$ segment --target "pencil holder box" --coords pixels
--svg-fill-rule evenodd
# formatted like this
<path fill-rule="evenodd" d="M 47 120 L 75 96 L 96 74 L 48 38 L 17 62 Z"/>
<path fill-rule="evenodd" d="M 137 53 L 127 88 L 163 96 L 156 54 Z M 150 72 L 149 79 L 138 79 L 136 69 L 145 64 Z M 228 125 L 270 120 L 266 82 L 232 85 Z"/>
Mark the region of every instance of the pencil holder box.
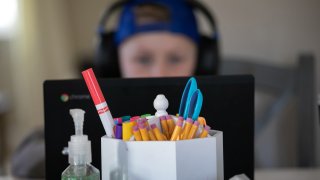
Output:
<path fill-rule="evenodd" d="M 196 179 L 215 180 L 223 180 L 224 176 L 223 161 L 223 133 L 220 131 L 210 131 L 211 137 L 188 140 L 172 141 L 124 141 L 103 136 L 101 139 L 102 177 L 103 180 L 121 179 L 134 180 L 192 180 Z"/>

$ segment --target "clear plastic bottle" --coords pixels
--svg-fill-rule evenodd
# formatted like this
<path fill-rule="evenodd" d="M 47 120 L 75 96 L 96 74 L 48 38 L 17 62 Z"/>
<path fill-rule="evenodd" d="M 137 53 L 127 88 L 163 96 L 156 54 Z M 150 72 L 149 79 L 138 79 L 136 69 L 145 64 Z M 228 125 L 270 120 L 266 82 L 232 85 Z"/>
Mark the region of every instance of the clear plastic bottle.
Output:
<path fill-rule="evenodd" d="M 83 131 L 84 111 L 80 109 L 70 109 L 70 113 L 73 118 L 75 127 L 75 135 L 71 136 L 71 140 L 68 142 L 69 166 L 64 171 L 61 176 L 61 180 L 100 180 L 100 174 L 99 170 L 90 164 L 92 159 L 91 156 L 91 143 L 88 139 L 88 135 L 83 135 Z"/>
<path fill-rule="evenodd" d="M 100 174 L 99 170 L 90 164 L 85 164 L 83 165 L 69 165 L 69 166 L 62 174 L 62 180 L 100 180 Z"/>

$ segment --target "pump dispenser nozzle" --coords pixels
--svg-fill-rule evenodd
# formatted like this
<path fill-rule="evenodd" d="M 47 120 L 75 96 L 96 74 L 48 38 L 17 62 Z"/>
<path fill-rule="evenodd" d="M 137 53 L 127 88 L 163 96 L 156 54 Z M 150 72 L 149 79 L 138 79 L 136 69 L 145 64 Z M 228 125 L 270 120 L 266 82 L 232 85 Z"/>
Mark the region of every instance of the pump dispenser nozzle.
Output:
<path fill-rule="evenodd" d="M 84 111 L 81 109 L 70 109 L 70 114 L 72 117 L 74 122 L 75 130 L 75 135 L 83 135 L 83 127 L 84 117 L 85 111 Z"/>
<path fill-rule="evenodd" d="M 72 135 L 70 140 L 68 144 L 69 148 L 69 163 L 72 164 L 79 165 L 77 164 L 82 164 L 91 163 L 91 143 L 88 139 L 88 135 L 83 135 L 83 128 L 84 116 L 85 112 L 81 109 L 70 109 L 70 113 L 73 119 L 75 128 L 75 135 Z"/>

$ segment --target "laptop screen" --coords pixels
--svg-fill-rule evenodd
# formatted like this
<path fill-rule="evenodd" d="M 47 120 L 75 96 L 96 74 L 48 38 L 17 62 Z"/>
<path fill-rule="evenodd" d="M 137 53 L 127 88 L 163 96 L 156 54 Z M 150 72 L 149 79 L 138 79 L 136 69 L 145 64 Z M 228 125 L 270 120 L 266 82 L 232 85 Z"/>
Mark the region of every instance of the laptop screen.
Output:
<path fill-rule="evenodd" d="M 226 180 L 237 174 L 245 173 L 250 179 L 254 179 L 254 81 L 252 76 L 240 75 L 242 76 L 210 76 L 196 77 L 199 89 L 203 92 L 203 104 L 200 116 L 205 117 L 208 125 L 213 129 L 223 131 L 224 155 L 224 175 Z M 61 178 L 61 174 L 68 165 L 68 157 L 62 154 L 63 147 L 67 147 L 70 136 L 74 134 L 74 127 L 72 118 L 69 113 L 69 109 L 78 108 L 85 110 L 84 134 L 87 134 L 92 143 L 92 164 L 99 169 L 101 169 L 101 154 L 100 139 L 105 133 L 103 127 L 84 81 L 85 80 L 49 80 L 44 83 L 45 136 L 46 162 L 46 179 L 51 180 L 55 180 Z M 97 79 L 100 85 L 113 117 L 115 118 L 127 115 L 133 116 L 145 114 L 154 114 L 156 111 L 153 106 L 153 101 L 158 94 L 164 94 L 169 102 L 168 113 L 174 115 L 178 112 L 181 98 L 184 87 L 189 78 L 180 77 L 178 78 L 155 78 L 121 79 Z"/>

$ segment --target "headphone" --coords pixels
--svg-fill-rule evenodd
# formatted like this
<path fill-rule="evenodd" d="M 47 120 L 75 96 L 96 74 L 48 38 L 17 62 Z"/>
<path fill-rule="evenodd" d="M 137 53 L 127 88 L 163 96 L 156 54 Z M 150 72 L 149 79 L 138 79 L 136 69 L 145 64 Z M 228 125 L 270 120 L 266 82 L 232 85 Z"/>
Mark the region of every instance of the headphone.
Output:
<path fill-rule="evenodd" d="M 105 10 L 99 23 L 98 30 L 98 37 L 99 41 L 98 45 L 96 49 L 96 56 L 94 62 L 93 67 L 97 76 L 102 78 L 107 77 L 121 77 L 120 68 L 118 60 L 118 52 L 117 47 L 114 41 L 114 36 L 115 32 L 108 32 L 104 29 L 107 21 L 114 12 L 122 7 L 131 0 L 120 0 L 115 3 Z M 193 10 L 197 10 L 203 14 L 209 22 L 212 30 L 214 32 L 212 37 L 201 35 L 198 46 L 198 57 L 196 70 L 194 75 L 216 75 L 218 72 L 220 57 L 218 37 L 218 30 L 213 16 L 204 5 L 195 0 L 186 0 L 186 3 L 190 5 Z"/>

